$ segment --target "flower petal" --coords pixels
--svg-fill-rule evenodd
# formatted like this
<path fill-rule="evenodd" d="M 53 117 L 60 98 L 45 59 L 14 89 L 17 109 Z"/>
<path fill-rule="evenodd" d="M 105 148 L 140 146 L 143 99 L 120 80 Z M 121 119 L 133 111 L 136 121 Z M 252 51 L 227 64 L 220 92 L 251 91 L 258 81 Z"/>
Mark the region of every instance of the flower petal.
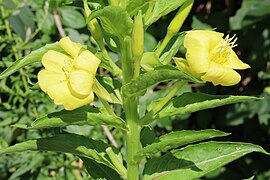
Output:
<path fill-rule="evenodd" d="M 93 75 L 95 75 L 98 67 L 101 61 L 97 58 L 94 54 L 87 50 L 86 50 L 79 54 L 79 55 L 75 60 L 74 64 L 75 68 L 82 70 L 84 70 Z"/>
<path fill-rule="evenodd" d="M 236 84 L 240 82 L 241 78 L 241 77 L 237 72 L 230 68 L 228 68 L 214 62 L 211 62 L 209 66 L 209 70 L 200 78 L 204 81 L 211 82 L 215 85 L 220 85 L 218 84 L 225 86 L 231 86 Z"/>
<path fill-rule="evenodd" d="M 188 74 L 189 74 L 194 77 L 198 79 L 200 79 L 201 75 L 202 74 L 195 73 L 197 72 L 192 71 L 187 63 L 187 60 L 183 58 L 175 58 L 177 57 L 173 58 L 175 62 L 176 66 L 177 64 L 178 69 Z"/>
<path fill-rule="evenodd" d="M 91 103 L 94 99 L 94 95 L 92 92 L 85 98 L 83 98 L 81 99 L 74 96 L 73 96 L 69 90 L 68 86 L 66 82 L 64 82 L 48 87 L 48 95 L 49 95 L 51 99 L 53 99 L 55 104 L 58 105 L 63 105 L 66 110 L 72 110 L 80 107 Z"/>
<path fill-rule="evenodd" d="M 49 87 L 53 85 L 57 84 L 63 81 L 65 81 L 65 76 L 61 73 L 56 73 L 52 71 L 49 71 L 45 69 L 41 70 L 38 74 L 38 82 L 41 89 L 45 92 L 47 92 L 48 88 Z"/>
<path fill-rule="evenodd" d="M 44 54 L 41 61 L 45 68 L 46 69 L 49 71 L 55 72 L 58 73 L 64 73 L 63 70 L 63 68 L 67 62 L 72 62 L 73 60 L 69 57 L 66 55 L 53 50 L 50 50 Z"/>
<path fill-rule="evenodd" d="M 59 43 L 60 47 L 64 49 L 68 54 L 74 58 L 78 55 L 80 50 L 83 47 L 78 43 L 72 42 L 69 37 L 65 37 L 63 38 L 59 41 Z"/>
<path fill-rule="evenodd" d="M 188 31 L 185 37 L 184 42 L 184 46 L 187 50 L 186 54 L 186 58 L 188 62 L 189 67 L 195 72 L 198 73 L 204 73 L 207 71 L 210 61 L 210 53 L 218 43 L 222 40 L 223 34 L 221 33 L 216 32 L 208 30 L 195 30 L 191 31 Z"/>
<path fill-rule="evenodd" d="M 224 64 L 224 65 L 233 69 L 247 69 L 251 67 L 247 64 L 242 62 L 231 48 L 230 54 L 228 58 L 228 60 L 226 64 Z"/>
<path fill-rule="evenodd" d="M 79 97 L 84 97 L 89 95 L 92 91 L 92 88 L 94 80 L 94 76 L 85 71 L 81 70 L 75 70 L 77 71 L 72 71 L 69 78 L 69 84 L 72 90 L 71 92 L 75 94 L 72 94 Z"/>

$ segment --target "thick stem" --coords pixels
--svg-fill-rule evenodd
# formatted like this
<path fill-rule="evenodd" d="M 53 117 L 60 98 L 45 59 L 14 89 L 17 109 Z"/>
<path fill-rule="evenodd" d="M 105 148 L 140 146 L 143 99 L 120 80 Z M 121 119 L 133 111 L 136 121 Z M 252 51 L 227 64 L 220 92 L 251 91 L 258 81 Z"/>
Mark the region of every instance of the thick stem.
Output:
<path fill-rule="evenodd" d="M 138 103 L 138 99 L 137 97 L 127 98 L 124 93 L 126 92 L 122 92 L 123 98 L 123 107 L 125 111 L 126 120 L 129 130 L 127 133 L 126 139 L 127 151 L 127 179 L 130 180 L 138 180 L 139 174 L 139 170 L 138 165 L 133 159 L 134 156 L 139 149 L 140 147 L 140 127 L 138 123 L 138 114 L 137 109 Z M 124 85 L 129 82 L 130 82 L 133 76 L 134 68 L 132 62 L 131 43 L 131 39 L 130 37 L 126 37 L 122 43 L 121 51 L 122 57 L 123 82 L 123 86 Z"/>
<path fill-rule="evenodd" d="M 126 138 L 127 144 L 127 179 L 130 180 L 138 180 L 138 179 L 139 172 L 138 165 L 133 159 L 134 156 L 139 149 L 140 147 L 140 127 L 138 124 L 137 102 L 136 98 L 129 98 L 131 99 L 126 99 L 125 105 L 126 121 L 128 125 L 129 130 L 127 134 L 127 140 Z"/>

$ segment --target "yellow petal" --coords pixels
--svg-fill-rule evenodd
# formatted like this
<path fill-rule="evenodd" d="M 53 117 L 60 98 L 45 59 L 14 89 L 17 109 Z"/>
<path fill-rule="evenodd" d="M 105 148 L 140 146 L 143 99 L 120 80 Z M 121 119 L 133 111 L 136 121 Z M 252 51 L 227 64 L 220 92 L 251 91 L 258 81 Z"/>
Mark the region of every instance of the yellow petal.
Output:
<path fill-rule="evenodd" d="M 64 73 L 63 71 L 63 67 L 69 62 L 70 62 L 74 61 L 69 57 L 66 55 L 53 50 L 50 50 L 44 54 L 41 61 L 45 68 L 46 69 L 49 71 L 55 72 L 58 73 Z"/>
<path fill-rule="evenodd" d="M 186 61 L 184 58 L 173 58 L 179 70 L 180 70 L 188 74 L 189 74 L 194 77 L 198 79 L 200 79 L 201 75 L 201 74 L 195 72 L 191 70 L 191 69 L 187 63 L 187 59 Z"/>
<path fill-rule="evenodd" d="M 231 48 L 230 54 L 228 58 L 228 60 L 226 64 L 224 64 L 224 65 L 233 69 L 247 69 L 251 67 L 247 64 L 242 62 Z"/>
<path fill-rule="evenodd" d="M 211 82 L 215 85 L 220 85 L 218 84 L 225 86 L 231 86 L 236 84 L 240 82 L 241 78 L 241 77 L 237 72 L 230 68 L 228 68 L 214 62 L 211 62 L 209 66 L 209 70 L 200 78 L 204 81 Z"/>
<path fill-rule="evenodd" d="M 71 92 L 74 93 L 73 95 L 83 98 L 82 97 L 88 96 L 92 91 L 92 88 L 94 80 L 94 76 L 85 71 L 81 70 L 75 70 L 77 71 L 72 71 L 69 78 L 69 84 L 72 90 Z"/>
<path fill-rule="evenodd" d="M 68 54 L 74 58 L 78 55 L 80 50 L 83 47 L 78 43 L 72 42 L 69 37 L 65 37 L 63 38 L 59 41 L 59 43 L 60 47 L 64 49 Z"/>
<path fill-rule="evenodd" d="M 70 93 L 68 86 L 66 82 L 64 82 L 48 87 L 48 95 L 49 95 L 51 99 L 53 99 L 55 104 L 59 105 L 63 105 L 66 110 L 72 110 L 80 107 L 91 103 L 94 99 L 94 95 L 95 94 L 91 93 L 85 98 L 83 98 L 81 99 L 74 96 Z"/>
<path fill-rule="evenodd" d="M 188 31 L 185 37 L 184 42 L 184 46 L 187 50 L 186 54 L 186 58 L 189 66 L 194 72 L 199 73 L 204 73 L 207 71 L 210 61 L 210 53 L 214 48 L 222 39 L 223 34 L 217 32 L 205 30 L 195 30 L 191 31 Z"/>
<path fill-rule="evenodd" d="M 61 73 L 57 73 L 44 69 L 42 70 L 38 73 L 38 82 L 41 89 L 45 92 L 47 92 L 48 88 L 49 87 L 56 84 L 61 83 L 59 82 L 65 81 L 65 76 L 62 74 Z"/>
<path fill-rule="evenodd" d="M 74 67 L 77 69 L 84 70 L 93 75 L 95 75 L 98 67 L 100 63 L 100 61 L 94 54 L 87 50 L 86 50 L 79 54 L 79 55 L 76 59 L 75 57 Z"/>

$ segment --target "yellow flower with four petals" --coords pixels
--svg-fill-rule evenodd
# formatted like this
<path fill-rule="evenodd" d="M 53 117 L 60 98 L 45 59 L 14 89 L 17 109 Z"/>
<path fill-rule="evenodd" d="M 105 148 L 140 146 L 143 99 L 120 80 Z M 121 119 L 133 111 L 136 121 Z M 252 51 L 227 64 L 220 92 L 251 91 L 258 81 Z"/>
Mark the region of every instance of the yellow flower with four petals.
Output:
<path fill-rule="evenodd" d="M 244 63 L 240 60 L 232 49 L 232 48 L 236 46 L 235 43 L 237 39 L 233 37 L 230 39 L 228 35 L 224 40 L 223 37 L 223 33 L 216 32 L 211 30 L 191 30 L 186 33 L 184 40 L 184 46 L 186 49 L 186 59 L 180 58 L 173 58 L 178 68 L 196 77 L 201 79 L 206 82 L 211 82 L 215 85 L 231 86 L 236 84 L 240 82 L 241 77 L 234 69 L 240 70 L 250 68 L 250 66 Z"/>
<path fill-rule="evenodd" d="M 90 51 L 83 49 L 81 45 L 70 40 L 69 37 L 63 37 L 59 42 L 60 47 L 63 48 L 68 55 L 52 50 L 50 50 L 44 54 L 41 61 L 45 69 L 41 70 L 38 74 L 38 80 L 40 88 L 49 95 L 50 98 L 53 99 L 55 104 L 59 105 L 63 105 L 66 110 L 72 110 L 87 104 L 91 103 L 94 99 L 94 95 L 92 90 L 95 79 L 95 75 L 98 67 L 101 61 L 93 54 Z"/>

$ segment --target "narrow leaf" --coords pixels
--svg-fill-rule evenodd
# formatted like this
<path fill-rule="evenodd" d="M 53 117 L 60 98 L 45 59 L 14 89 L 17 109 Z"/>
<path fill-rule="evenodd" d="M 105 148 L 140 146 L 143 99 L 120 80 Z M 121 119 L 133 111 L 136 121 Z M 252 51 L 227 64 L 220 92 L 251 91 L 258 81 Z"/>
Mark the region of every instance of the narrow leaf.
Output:
<path fill-rule="evenodd" d="M 171 1 L 165 0 L 156 0 L 155 4 L 152 10 L 151 14 L 145 21 L 145 25 L 148 27 L 153 23 L 157 21 L 160 17 L 162 17 L 175 10 L 183 4 L 186 0 L 169 0 Z"/>
<path fill-rule="evenodd" d="M 195 93 L 187 92 L 178 97 L 174 98 L 159 112 L 155 118 L 162 118 L 171 116 L 176 115 L 181 115 L 207 109 L 226 105 L 251 100 L 260 99 L 255 97 L 249 96 L 239 96 L 217 95 L 210 95 L 202 93 Z"/>
<path fill-rule="evenodd" d="M 170 149 L 177 148 L 177 147 L 200 141 L 216 137 L 226 136 L 230 134 L 216 130 L 208 129 L 210 130 L 203 130 L 199 131 L 187 130 L 171 132 L 171 133 L 164 135 L 158 138 L 151 144 L 143 148 L 143 149 L 136 153 L 135 158 L 135 160 L 139 160 L 144 157 L 150 157 L 154 155 L 159 152 L 165 152 Z"/>
<path fill-rule="evenodd" d="M 87 17 L 87 22 L 88 22 L 93 19 L 98 17 L 100 20 L 102 27 L 105 31 L 107 33 L 111 35 L 112 36 L 116 36 L 121 39 L 123 39 L 126 35 L 130 35 L 133 27 L 133 24 L 132 19 L 131 19 L 126 11 L 119 7 L 111 6 L 107 6 L 102 9 L 92 12 L 88 18 Z"/>
<path fill-rule="evenodd" d="M 151 159 L 146 163 L 144 171 L 144 180 L 153 179 L 161 179 L 159 180 L 175 179 L 182 180 L 199 178 L 203 176 L 209 172 L 214 170 L 227 164 L 249 153 L 254 152 L 258 152 L 270 155 L 264 149 L 259 146 L 247 143 L 229 142 L 207 142 L 194 145 L 190 145 L 184 148 L 178 150 L 174 150 L 160 157 Z"/>
<path fill-rule="evenodd" d="M 127 85 L 123 86 L 123 91 L 127 97 L 141 94 L 143 92 L 149 87 L 157 83 L 164 81 L 176 79 L 183 80 L 191 81 L 192 82 L 196 82 L 200 83 L 200 81 L 180 71 L 172 66 L 168 65 L 164 66 L 160 66 L 156 68 L 152 71 L 150 71 L 140 75 L 139 77 L 133 80 L 129 83 Z"/>
<path fill-rule="evenodd" d="M 43 117 L 38 119 L 33 122 L 30 128 L 36 129 L 54 127 L 64 127 L 70 125 L 106 125 L 120 129 L 126 131 L 127 129 L 126 123 L 119 117 L 108 114 L 105 110 L 100 108 L 101 109 L 90 107 L 91 106 L 87 106 L 85 107 L 79 108 L 72 111 L 68 111 L 64 110 L 57 112 L 51 113 Z"/>
<path fill-rule="evenodd" d="M 8 76 L 12 74 L 21 68 L 29 64 L 35 63 L 36 62 L 40 62 L 43 55 L 49 50 L 54 50 L 60 52 L 64 50 L 57 44 L 59 43 L 54 43 L 52 44 L 48 44 L 43 47 L 36 50 L 32 52 L 28 55 L 20 59 L 16 60 L 13 64 L 0 74 L 0 79 L 6 78 Z"/>
<path fill-rule="evenodd" d="M 103 164 L 112 168 L 114 168 L 114 167 L 111 162 L 107 159 L 106 151 L 105 151 L 109 146 L 101 141 L 97 141 L 92 139 L 87 138 L 83 136 L 74 134 L 60 134 L 53 137 L 34 140 L 30 140 L 25 142 L 19 143 L 9 147 L 2 149 L 0 149 L 0 154 L 29 151 L 52 151 L 57 152 L 70 153 L 88 158 L 92 159 L 99 163 Z"/>
<path fill-rule="evenodd" d="M 172 39 L 168 47 L 166 47 L 165 51 L 160 58 L 160 61 L 164 64 L 169 64 L 171 60 L 176 54 L 180 48 L 183 44 L 183 40 L 184 40 L 185 33 L 180 33 L 180 34 L 176 36 L 176 37 Z"/>

